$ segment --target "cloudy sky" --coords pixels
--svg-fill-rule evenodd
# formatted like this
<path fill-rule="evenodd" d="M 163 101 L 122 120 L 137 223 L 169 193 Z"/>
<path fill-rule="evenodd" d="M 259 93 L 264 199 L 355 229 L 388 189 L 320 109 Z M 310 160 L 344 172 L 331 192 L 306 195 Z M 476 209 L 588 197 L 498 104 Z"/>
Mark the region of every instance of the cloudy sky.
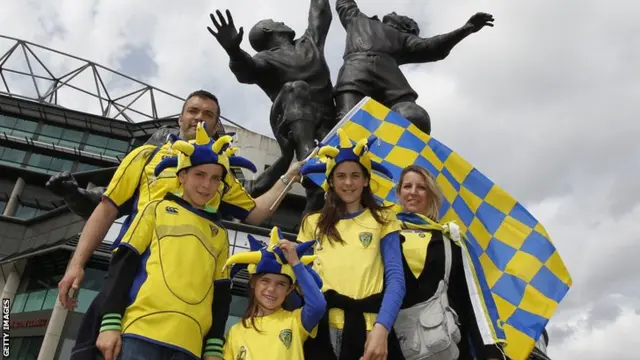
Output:
<path fill-rule="evenodd" d="M 412 15 L 418 22 L 424 36 L 450 31 L 462 25 L 477 10 L 492 13 L 496 19 L 495 28 L 487 28 L 463 41 L 446 60 L 433 64 L 408 66 L 402 69 L 421 97 L 417 101 L 431 113 L 434 136 L 454 149 L 525 204 L 544 223 L 573 276 L 574 285 L 549 326 L 553 359 L 636 359 L 632 351 L 640 346 L 640 268 L 637 264 L 640 253 L 640 155 L 638 115 L 640 108 L 640 24 L 637 20 L 640 3 L 632 1 L 520 1 L 498 0 L 435 1 L 413 0 L 359 0 L 364 13 L 383 15 L 391 11 Z M 308 4 L 305 0 L 224 0 L 208 1 L 82 0 L 3 0 L 0 14 L 1 34 L 21 38 L 103 64 L 183 97 L 198 87 L 215 92 L 221 99 L 224 115 L 250 129 L 269 135 L 269 100 L 257 87 L 238 84 L 228 68 L 228 57 L 207 31 L 209 11 L 230 8 L 238 25 L 248 30 L 259 19 L 269 17 L 286 22 L 300 34 L 305 30 Z M 344 32 L 335 16 L 327 42 L 326 55 L 335 81 L 344 46 Z M 166 111 L 177 112 L 175 103 L 165 102 Z M 86 105 L 72 96 L 67 101 L 78 107 Z M 71 65 L 60 62 L 56 66 L 68 69 Z M 251 50 L 245 37 L 243 49 Z"/>

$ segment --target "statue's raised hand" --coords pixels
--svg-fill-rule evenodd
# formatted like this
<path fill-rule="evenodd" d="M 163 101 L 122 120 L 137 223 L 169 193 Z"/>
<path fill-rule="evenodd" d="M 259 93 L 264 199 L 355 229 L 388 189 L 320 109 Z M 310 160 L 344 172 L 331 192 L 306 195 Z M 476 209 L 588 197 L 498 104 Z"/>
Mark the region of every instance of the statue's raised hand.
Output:
<path fill-rule="evenodd" d="M 52 176 L 46 183 L 46 187 L 55 194 L 59 196 L 63 197 L 68 194 L 78 191 L 78 184 L 76 180 L 70 173 L 65 171 Z"/>
<path fill-rule="evenodd" d="M 494 25 L 493 23 L 494 19 L 493 15 L 485 13 L 480 12 L 475 14 L 467 21 L 466 26 L 470 28 L 472 32 L 477 32 L 485 26 L 493 27 Z"/>
<path fill-rule="evenodd" d="M 211 27 L 206 27 L 209 31 L 217 40 L 223 48 L 227 51 L 239 49 L 244 33 L 242 26 L 237 30 L 234 24 L 232 16 L 229 10 L 225 10 L 228 20 L 224 18 L 224 17 L 220 11 L 216 10 L 218 18 L 217 20 L 213 13 L 209 15 L 216 30 L 215 32 Z"/>

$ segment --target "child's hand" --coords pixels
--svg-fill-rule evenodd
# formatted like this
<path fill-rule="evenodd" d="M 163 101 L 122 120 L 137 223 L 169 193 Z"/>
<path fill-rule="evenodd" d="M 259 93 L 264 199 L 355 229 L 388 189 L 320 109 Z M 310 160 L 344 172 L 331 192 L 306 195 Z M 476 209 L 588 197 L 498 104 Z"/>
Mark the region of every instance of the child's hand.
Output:
<path fill-rule="evenodd" d="M 110 330 L 108 331 L 104 331 L 100 333 L 96 342 L 96 345 L 102 354 L 105 360 L 116 360 L 121 350 L 121 332 L 116 330 Z"/>
<path fill-rule="evenodd" d="M 296 251 L 296 244 L 290 241 L 286 240 L 280 240 L 278 245 L 283 252 L 288 263 L 292 266 L 293 266 L 300 262 L 299 258 Z"/>

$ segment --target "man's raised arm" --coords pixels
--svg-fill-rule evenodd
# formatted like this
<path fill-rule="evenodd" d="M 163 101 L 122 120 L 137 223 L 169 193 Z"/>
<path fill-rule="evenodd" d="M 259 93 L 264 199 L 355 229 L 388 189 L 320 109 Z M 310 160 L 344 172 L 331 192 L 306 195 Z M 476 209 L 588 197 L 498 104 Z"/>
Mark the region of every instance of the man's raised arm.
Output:
<path fill-rule="evenodd" d="M 253 58 L 240 47 L 244 32 L 243 28 L 236 29 L 233 19 L 229 10 L 226 10 L 227 19 L 226 20 L 220 11 L 216 9 L 217 18 L 212 14 L 209 15 L 216 30 L 215 32 L 211 27 L 207 27 L 212 36 L 217 40 L 230 57 L 230 68 L 240 83 L 250 84 L 254 84 L 266 68 L 266 64 L 258 58 Z"/>
<path fill-rule="evenodd" d="M 351 20 L 358 16 L 360 13 L 360 11 L 355 1 L 356 0 L 336 0 L 336 10 L 339 16 L 339 18 L 344 28 L 346 29 Z"/>
<path fill-rule="evenodd" d="M 332 19 L 332 14 L 328 0 L 311 0 L 308 18 L 308 27 L 307 32 L 319 47 L 324 47 Z"/>

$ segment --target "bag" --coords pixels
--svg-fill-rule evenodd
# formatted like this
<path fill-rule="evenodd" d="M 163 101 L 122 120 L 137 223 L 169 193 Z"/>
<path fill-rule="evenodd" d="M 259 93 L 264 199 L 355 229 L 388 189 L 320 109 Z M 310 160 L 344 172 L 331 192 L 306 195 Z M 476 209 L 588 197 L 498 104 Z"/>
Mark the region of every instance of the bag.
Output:
<path fill-rule="evenodd" d="M 458 325 L 458 316 L 449 305 L 447 293 L 452 261 L 451 240 L 443 235 L 443 240 L 445 251 L 445 270 L 444 279 L 440 281 L 437 290 L 433 296 L 425 302 L 417 304 L 410 308 L 401 310 L 395 323 L 394 328 L 399 340 L 404 356 L 406 360 L 457 360 L 459 356 L 459 349 L 457 345 L 461 339 L 461 335 Z"/>

